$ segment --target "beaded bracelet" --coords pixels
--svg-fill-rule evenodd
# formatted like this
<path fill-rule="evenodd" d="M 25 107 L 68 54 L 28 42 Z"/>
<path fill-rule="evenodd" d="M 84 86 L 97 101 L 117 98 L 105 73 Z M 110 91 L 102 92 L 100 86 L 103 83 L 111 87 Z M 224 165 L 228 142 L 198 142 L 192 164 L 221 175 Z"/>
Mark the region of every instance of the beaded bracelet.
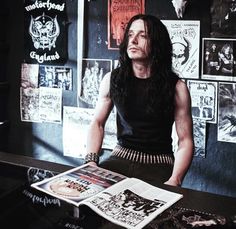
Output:
<path fill-rule="evenodd" d="M 98 164 L 99 160 L 99 157 L 97 153 L 89 152 L 91 153 L 88 153 L 85 157 L 85 163 L 84 161 L 85 164 L 89 162 L 94 162 Z"/>

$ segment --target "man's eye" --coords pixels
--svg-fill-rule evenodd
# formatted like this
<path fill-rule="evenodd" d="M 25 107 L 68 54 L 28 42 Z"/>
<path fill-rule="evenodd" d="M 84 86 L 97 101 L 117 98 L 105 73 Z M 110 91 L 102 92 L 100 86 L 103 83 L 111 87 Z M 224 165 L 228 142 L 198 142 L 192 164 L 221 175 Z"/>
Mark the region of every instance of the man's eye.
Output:
<path fill-rule="evenodd" d="M 148 35 L 144 34 L 139 35 L 143 38 L 147 38 L 147 36 Z"/>

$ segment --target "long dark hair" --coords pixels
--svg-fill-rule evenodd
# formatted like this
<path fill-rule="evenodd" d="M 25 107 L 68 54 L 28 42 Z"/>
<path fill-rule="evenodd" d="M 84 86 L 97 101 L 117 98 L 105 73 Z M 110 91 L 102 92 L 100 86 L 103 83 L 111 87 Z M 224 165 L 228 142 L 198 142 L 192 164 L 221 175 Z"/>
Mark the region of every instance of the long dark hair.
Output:
<path fill-rule="evenodd" d="M 119 63 L 119 68 L 114 71 L 115 77 L 111 76 L 111 97 L 117 101 L 121 104 L 125 105 L 125 99 L 128 97 L 129 87 L 132 83 L 131 79 L 133 75 L 132 64 L 131 59 L 127 56 L 128 36 L 129 30 L 132 23 L 136 20 L 140 19 L 144 21 L 147 32 L 149 38 L 150 54 L 150 82 L 149 87 L 145 89 L 150 99 L 149 110 L 151 111 L 155 105 L 164 105 L 163 109 L 168 109 L 173 108 L 173 98 L 174 94 L 173 75 L 175 75 L 172 71 L 172 46 L 168 31 L 165 26 L 157 17 L 150 15 L 139 14 L 132 17 L 128 23 L 125 30 L 124 37 L 120 45 L 119 50 L 120 54 Z"/>

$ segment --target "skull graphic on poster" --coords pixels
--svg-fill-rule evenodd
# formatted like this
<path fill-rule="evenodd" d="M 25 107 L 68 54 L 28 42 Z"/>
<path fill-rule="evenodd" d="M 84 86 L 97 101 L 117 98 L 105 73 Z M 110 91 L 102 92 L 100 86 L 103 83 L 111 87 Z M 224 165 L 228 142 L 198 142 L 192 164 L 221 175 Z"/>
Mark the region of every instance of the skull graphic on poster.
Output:
<path fill-rule="evenodd" d="M 60 33 L 60 28 L 57 19 L 57 15 L 53 18 L 49 16 L 48 16 L 43 13 L 43 14 L 35 18 L 31 17 L 30 25 L 29 26 L 29 33 L 32 39 L 35 48 L 38 49 L 47 49 L 51 50 L 51 48 L 56 46 L 55 44 L 56 40 Z"/>

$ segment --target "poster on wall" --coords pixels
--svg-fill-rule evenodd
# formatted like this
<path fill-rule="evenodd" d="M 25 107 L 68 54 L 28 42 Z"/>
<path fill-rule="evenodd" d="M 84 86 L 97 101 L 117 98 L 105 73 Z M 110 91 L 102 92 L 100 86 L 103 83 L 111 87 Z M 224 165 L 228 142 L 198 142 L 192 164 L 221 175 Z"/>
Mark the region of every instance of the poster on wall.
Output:
<path fill-rule="evenodd" d="M 62 89 L 54 88 L 40 87 L 39 90 L 39 115 L 40 119 L 42 122 L 61 123 L 61 121 L 62 113 L 61 115 L 62 109 Z"/>
<path fill-rule="evenodd" d="M 110 72 L 112 69 L 112 60 L 106 59 L 90 59 L 84 58 L 82 61 L 82 71 L 81 84 L 80 95 L 80 99 L 83 104 L 83 107 L 91 108 L 95 108 L 98 97 L 100 84 L 102 80 L 106 73 Z"/>
<path fill-rule="evenodd" d="M 210 123 L 216 123 L 217 119 L 217 82 L 207 81 L 192 80 L 188 80 L 187 83 L 191 97 L 192 107 L 192 114 L 193 118 L 200 119 L 206 121 Z"/>
<path fill-rule="evenodd" d="M 206 138 L 206 121 L 193 118 L 193 127 L 194 145 L 194 156 L 196 157 L 200 157 L 205 158 L 205 154 Z"/>
<path fill-rule="evenodd" d="M 39 89 L 37 88 L 28 87 L 26 88 L 21 87 L 20 90 L 20 107 L 21 121 L 28 122 L 42 122 L 40 121 L 39 112 Z"/>
<path fill-rule="evenodd" d="M 166 27 L 169 33 L 172 44 L 173 49 L 173 53 L 172 60 L 173 70 L 182 78 L 189 78 L 193 79 L 199 78 L 199 58 L 200 36 L 200 21 L 196 20 L 162 20 Z"/>
<path fill-rule="evenodd" d="M 235 27 L 236 21 L 236 1 L 234 0 L 214 0 L 212 1 L 211 12 L 211 36 L 214 37 L 235 37 L 236 35 L 236 25 Z"/>
<path fill-rule="evenodd" d="M 236 53 L 236 39 L 216 38 L 203 38 L 202 47 L 202 79 L 229 81 L 236 81 L 236 61 L 235 57 Z"/>
<path fill-rule="evenodd" d="M 66 0 L 40 0 L 42 1 L 34 0 L 25 0 L 24 3 L 24 61 L 27 63 L 50 64 L 59 63 L 65 63 L 68 55 L 67 50 L 67 23 Z"/>
<path fill-rule="evenodd" d="M 38 81 L 39 69 L 39 65 L 37 64 L 29 64 L 23 63 L 21 66 L 21 87 L 26 88 L 30 87 L 33 88 L 38 88 Z"/>
<path fill-rule="evenodd" d="M 64 106 L 63 109 L 63 155 L 67 156 L 79 158 L 83 158 L 86 154 L 86 145 L 87 135 L 88 129 L 94 114 L 94 109 L 82 108 L 78 107 Z M 115 146 L 116 142 L 116 131 L 115 118 L 115 114 L 113 111 L 108 118 L 105 128 L 105 131 L 102 148 L 104 149 L 108 149 L 112 150 Z"/>
<path fill-rule="evenodd" d="M 64 90 L 72 90 L 72 68 L 60 66 L 44 65 L 40 65 L 39 68 L 39 87 L 61 88 Z"/>
<path fill-rule="evenodd" d="M 236 105 L 235 107 L 236 101 L 236 83 L 226 83 L 220 82 L 219 85 L 219 89 L 218 118 L 218 130 L 217 139 L 218 141 L 236 143 Z"/>
<path fill-rule="evenodd" d="M 112 0 L 108 0 L 108 49 L 113 49 L 118 50 L 118 48 L 123 38 L 125 28 L 130 18 L 136 14 L 145 13 L 145 0 L 134 0 L 136 1 L 130 0 L 122 1 Z"/>

